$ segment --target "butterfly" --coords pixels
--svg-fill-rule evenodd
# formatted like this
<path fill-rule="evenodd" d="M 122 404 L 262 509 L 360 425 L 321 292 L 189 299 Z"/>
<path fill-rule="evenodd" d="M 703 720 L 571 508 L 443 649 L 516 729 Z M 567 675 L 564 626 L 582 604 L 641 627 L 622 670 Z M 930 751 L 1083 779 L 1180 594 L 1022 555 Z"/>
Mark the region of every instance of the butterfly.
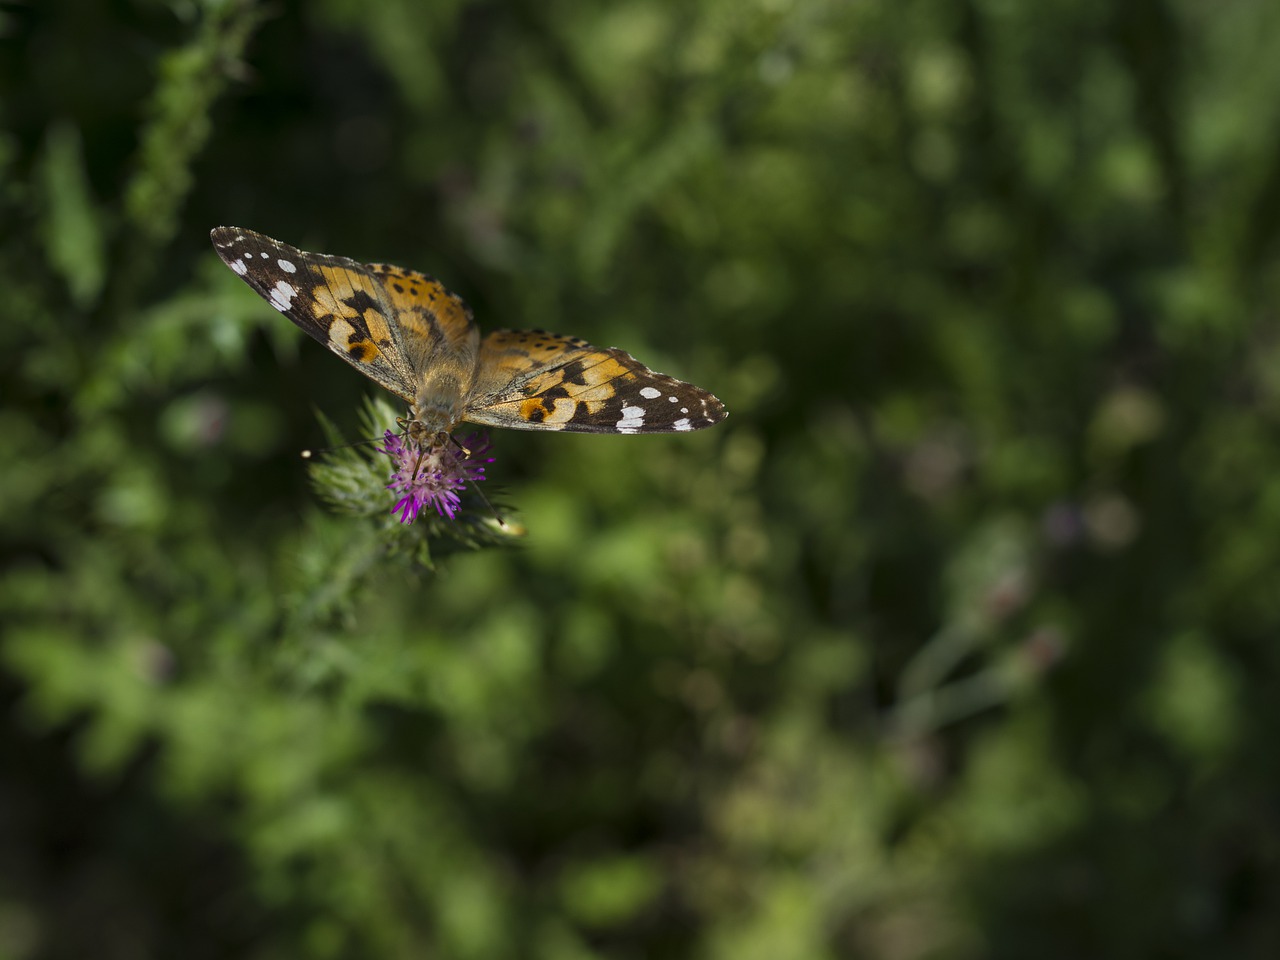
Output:
<path fill-rule="evenodd" d="M 595 347 L 583 340 L 538 330 L 497 330 L 482 337 L 467 304 L 431 276 L 384 263 L 363 264 L 347 258 L 306 252 L 248 229 L 222 226 L 211 230 L 211 240 L 222 261 L 262 297 L 313 338 L 410 405 L 406 430 L 413 441 L 440 445 L 460 422 L 517 429 L 619 434 L 685 432 L 712 426 L 728 416 L 723 403 L 704 389 L 651 370 L 620 349 Z"/>

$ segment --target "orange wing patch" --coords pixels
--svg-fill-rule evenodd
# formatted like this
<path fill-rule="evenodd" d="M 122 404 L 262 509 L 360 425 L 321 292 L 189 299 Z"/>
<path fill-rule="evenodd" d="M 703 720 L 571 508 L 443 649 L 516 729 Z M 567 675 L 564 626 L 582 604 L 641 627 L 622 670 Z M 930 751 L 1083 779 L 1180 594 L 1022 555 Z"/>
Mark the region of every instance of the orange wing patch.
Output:
<path fill-rule="evenodd" d="M 426 337 L 441 336 L 451 342 L 465 340 L 475 324 L 469 309 L 461 299 L 447 290 L 438 280 L 427 275 L 386 264 L 370 264 L 370 269 L 375 272 L 383 285 L 387 299 L 394 310 L 401 328 L 411 333 Z M 424 322 L 434 321 L 434 325 L 424 326 Z"/>
<path fill-rule="evenodd" d="M 379 304 L 380 292 L 371 276 L 355 270 L 328 265 L 318 265 L 311 271 L 320 281 L 311 291 L 314 314 L 318 320 L 327 321 L 329 342 L 336 352 L 344 352 L 359 363 L 370 364 L 382 357 L 383 351 L 393 346 L 392 332 L 386 316 Z"/>
<path fill-rule="evenodd" d="M 619 433 L 687 431 L 723 420 L 724 408 L 716 398 L 697 387 L 654 372 L 620 349 L 595 347 L 582 340 L 536 331 L 498 331 L 484 338 L 481 349 L 479 376 L 464 418 L 470 422 L 521 429 Z"/>
<path fill-rule="evenodd" d="M 369 277 L 347 268 L 324 265 L 317 265 L 312 272 L 320 280 L 313 293 L 319 314 L 350 319 L 361 315 L 353 301 L 357 289 L 369 300 L 376 302 L 377 294 Z"/>
<path fill-rule="evenodd" d="M 498 330 L 484 337 L 482 352 L 482 363 L 485 367 L 503 371 L 513 377 L 517 375 L 545 367 L 549 362 L 571 350 L 591 347 L 586 341 L 576 338 L 564 337 L 539 330 Z"/>

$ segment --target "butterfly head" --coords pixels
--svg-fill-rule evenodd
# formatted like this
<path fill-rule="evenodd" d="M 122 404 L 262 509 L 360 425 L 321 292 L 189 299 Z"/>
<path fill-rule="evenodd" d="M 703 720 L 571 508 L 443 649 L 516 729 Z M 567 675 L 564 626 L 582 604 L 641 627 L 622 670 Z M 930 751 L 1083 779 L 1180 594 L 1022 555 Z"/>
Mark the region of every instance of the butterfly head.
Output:
<path fill-rule="evenodd" d="M 413 418 L 402 418 L 397 421 L 408 439 L 416 446 L 422 449 L 439 448 L 449 444 L 452 439 L 448 428 L 453 425 L 446 422 L 448 418 L 415 417 Z"/>

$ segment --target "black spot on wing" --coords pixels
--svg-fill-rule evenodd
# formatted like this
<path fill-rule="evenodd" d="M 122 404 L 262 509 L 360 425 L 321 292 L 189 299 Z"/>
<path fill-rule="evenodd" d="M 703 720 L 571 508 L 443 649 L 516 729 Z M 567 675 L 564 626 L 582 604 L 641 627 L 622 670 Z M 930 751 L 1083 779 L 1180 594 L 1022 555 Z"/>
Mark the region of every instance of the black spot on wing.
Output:
<path fill-rule="evenodd" d="M 379 313 L 377 301 L 367 292 L 363 290 L 357 290 L 350 296 L 341 301 L 358 314 L 345 320 L 352 326 L 354 332 L 348 341 L 353 342 L 359 340 L 371 340 L 372 336 L 364 315 L 369 310 Z"/>
<path fill-rule="evenodd" d="M 562 369 L 562 374 L 565 382 L 582 386 L 586 386 L 587 382 L 584 375 L 586 368 L 581 360 L 574 360 L 564 365 Z"/>
<path fill-rule="evenodd" d="M 543 399 L 544 403 L 552 404 L 558 399 L 571 397 L 570 392 L 562 385 L 558 385 L 544 390 L 538 395 Z"/>

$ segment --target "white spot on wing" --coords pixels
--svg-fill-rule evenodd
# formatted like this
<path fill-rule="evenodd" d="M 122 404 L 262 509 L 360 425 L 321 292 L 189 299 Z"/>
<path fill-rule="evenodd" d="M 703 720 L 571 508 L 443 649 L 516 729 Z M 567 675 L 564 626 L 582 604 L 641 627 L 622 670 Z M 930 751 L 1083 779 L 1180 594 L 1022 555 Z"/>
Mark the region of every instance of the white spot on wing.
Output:
<path fill-rule="evenodd" d="M 229 262 L 230 268 L 237 274 L 243 276 L 246 274 L 248 269 L 245 263 L 237 259 Z"/>
<path fill-rule="evenodd" d="M 661 396 L 661 391 L 650 386 L 646 386 L 639 391 L 641 396 L 651 400 Z"/>
<path fill-rule="evenodd" d="M 290 261 L 282 259 L 278 259 L 277 262 L 280 268 L 284 271 L 291 274 L 296 272 L 296 266 Z"/>
<path fill-rule="evenodd" d="M 643 407 L 625 406 L 622 410 L 622 417 L 615 425 L 619 432 L 630 433 L 643 426 L 645 411 Z"/>
<path fill-rule="evenodd" d="M 261 258 L 266 259 L 270 256 L 267 252 L 261 252 L 260 255 Z"/>
<path fill-rule="evenodd" d="M 693 429 L 688 418 L 683 418 L 673 423 L 673 428 L 678 431 L 689 431 Z"/>
<path fill-rule="evenodd" d="M 292 300 L 297 293 L 296 288 L 281 279 L 270 292 L 270 302 L 279 312 L 284 312 L 290 309 Z"/>
<path fill-rule="evenodd" d="M 679 402 L 677 397 L 675 396 L 669 396 L 668 399 L 670 402 L 675 403 Z"/>
<path fill-rule="evenodd" d="M 690 412 L 689 411 L 687 407 L 680 407 L 680 412 L 684 414 L 688 414 Z"/>

